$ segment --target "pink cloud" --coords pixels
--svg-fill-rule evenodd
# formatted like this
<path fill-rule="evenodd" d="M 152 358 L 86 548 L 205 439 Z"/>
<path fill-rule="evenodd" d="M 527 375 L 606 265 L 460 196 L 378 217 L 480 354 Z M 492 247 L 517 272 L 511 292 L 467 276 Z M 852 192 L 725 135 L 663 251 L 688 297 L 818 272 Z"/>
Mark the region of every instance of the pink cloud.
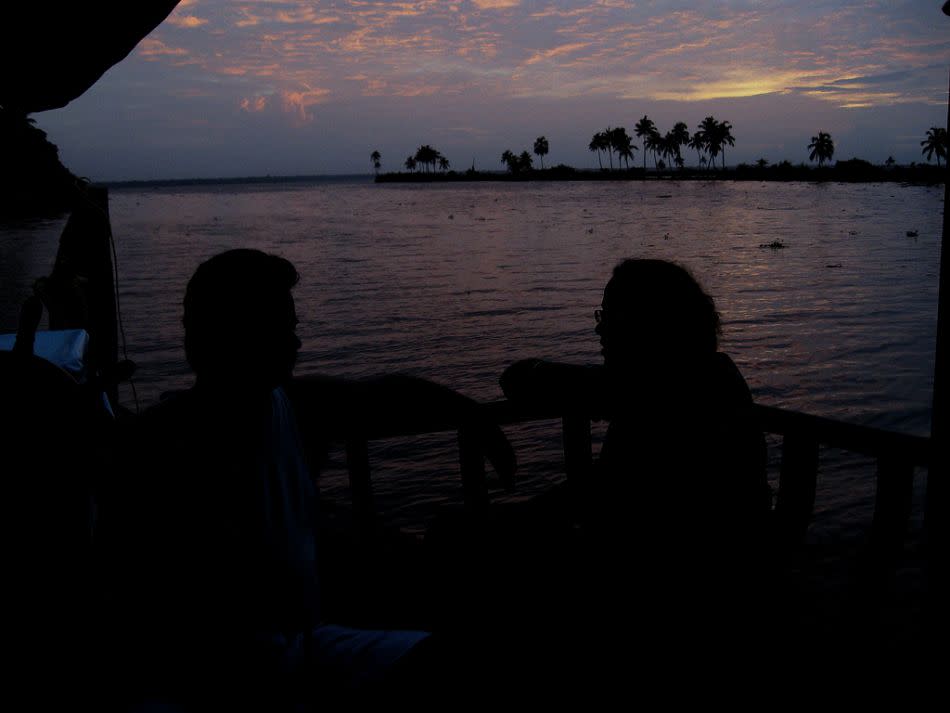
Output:
<path fill-rule="evenodd" d="M 589 43 L 583 42 L 578 42 L 559 46 L 552 49 L 537 51 L 523 63 L 530 65 L 546 60 L 579 51 L 587 47 Z"/>
<path fill-rule="evenodd" d="M 192 15 L 183 15 L 173 14 L 166 20 L 169 24 L 184 28 L 196 28 L 208 23 L 208 20 Z"/>
<path fill-rule="evenodd" d="M 240 103 L 240 108 L 244 111 L 251 113 L 258 113 L 263 111 L 267 107 L 268 101 L 266 96 L 258 96 L 252 99 L 248 98 L 243 98 Z"/>
<path fill-rule="evenodd" d="M 182 48 L 172 47 L 167 46 L 160 40 L 153 38 L 146 38 L 141 41 L 138 46 L 138 53 L 147 58 L 157 58 L 163 56 L 180 56 L 188 54 L 188 51 Z"/>
<path fill-rule="evenodd" d="M 472 3 L 480 9 L 501 9 L 520 6 L 520 0 L 472 0 Z"/>
<path fill-rule="evenodd" d="M 324 101 L 331 94 L 330 89 L 305 87 L 305 89 L 293 91 L 285 90 L 281 92 L 282 107 L 285 112 L 295 114 L 300 121 L 309 121 L 313 119 L 313 115 L 310 111 L 311 107 Z"/>

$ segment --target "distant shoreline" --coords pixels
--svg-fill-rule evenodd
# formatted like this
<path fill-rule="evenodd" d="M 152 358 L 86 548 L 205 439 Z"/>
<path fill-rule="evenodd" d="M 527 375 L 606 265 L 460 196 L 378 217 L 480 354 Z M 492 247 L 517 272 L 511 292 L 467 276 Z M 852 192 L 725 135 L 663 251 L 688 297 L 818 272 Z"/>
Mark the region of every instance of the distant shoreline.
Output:
<path fill-rule="evenodd" d="M 917 184 L 942 184 L 947 180 L 948 166 L 920 165 L 883 167 L 858 160 L 836 162 L 834 166 L 821 167 L 781 165 L 763 167 L 744 165 L 722 169 L 691 169 L 655 170 L 636 168 L 621 170 L 576 169 L 566 166 L 512 173 L 508 172 L 483 172 L 470 169 L 464 172 L 394 172 L 381 174 L 374 179 L 376 183 L 478 182 L 571 181 L 757 181 L 780 182 L 861 182 L 876 183 L 887 182 Z"/>
<path fill-rule="evenodd" d="M 373 174 L 349 174 L 329 175 L 256 176 L 209 178 L 147 179 L 143 180 L 111 181 L 97 181 L 96 184 L 109 188 L 148 188 L 229 185 L 272 184 L 301 183 L 372 183 L 374 178 Z"/>
<path fill-rule="evenodd" d="M 500 171 L 397 172 L 382 173 L 377 176 L 370 174 L 255 176 L 215 178 L 192 178 L 103 181 L 96 183 L 110 189 L 177 188 L 228 185 L 333 183 L 441 183 L 466 182 L 583 181 L 755 181 L 778 182 L 887 182 L 917 184 L 942 184 L 947 180 L 947 166 L 921 165 L 884 167 L 840 161 L 834 166 L 820 168 L 808 166 L 739 166 L 713 170 L 681 169 L 655 171 L 636 168 L 621 170 L 575 169 L 566 165 L 514 174 Z"/>

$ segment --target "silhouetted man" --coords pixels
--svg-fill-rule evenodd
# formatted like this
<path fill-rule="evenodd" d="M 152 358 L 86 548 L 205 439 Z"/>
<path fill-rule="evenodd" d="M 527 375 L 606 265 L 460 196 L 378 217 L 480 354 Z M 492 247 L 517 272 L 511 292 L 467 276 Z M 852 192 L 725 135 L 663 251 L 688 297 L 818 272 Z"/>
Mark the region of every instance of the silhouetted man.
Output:
<path fill-rule="evenodd" d="M 184 305 L 185 350 L 197 378 L 193 387 L 160 403 L 129 424 L 120 438 L 120 478 L 103 502 L 101 541 L 109 567 L 119 652 L 127 652 L 125 670 L 141 691 L 182 700 L 246 701 L 248 696 L 263 697 L 269 707 L 372 691 L 384 682 L 392 666 L 428 636 L 423 632 L 360 631 L 325 625 L 320 610 L 317 570 L 315 490 L 298 423 L 306 426 L 309 445 L 399 414 L 408 420 L 437 412 L 457 418 L 479 437 L 498 472 L 511 476 L 515 456 L 497 426 L 481 421 L 472 401 L 434 383 L 397 375 L 357 382 L 323 378 L 291 379 L 299 346 L 292 289 L 299 277 L 289 261 L 253 250 L 231 250 L 202 263 L 188 284 Z"/>

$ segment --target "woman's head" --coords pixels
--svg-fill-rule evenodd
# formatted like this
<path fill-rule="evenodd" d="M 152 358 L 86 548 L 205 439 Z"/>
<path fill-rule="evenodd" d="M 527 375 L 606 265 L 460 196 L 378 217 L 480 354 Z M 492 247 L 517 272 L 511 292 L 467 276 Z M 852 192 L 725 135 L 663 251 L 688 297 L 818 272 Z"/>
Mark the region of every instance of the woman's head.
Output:
<path fill-rule="evenodd" d="M 605 364 L 621 366 L 646 363 L 655 364 L 687 361 L 716 352 L 721 328 L 720 319 L 713 300 L 686 269 L 672 262 L 653 259 L 628 259 L 617 265 L 605 289 L 600 319 L 596 330 L 601 339 Z"/>

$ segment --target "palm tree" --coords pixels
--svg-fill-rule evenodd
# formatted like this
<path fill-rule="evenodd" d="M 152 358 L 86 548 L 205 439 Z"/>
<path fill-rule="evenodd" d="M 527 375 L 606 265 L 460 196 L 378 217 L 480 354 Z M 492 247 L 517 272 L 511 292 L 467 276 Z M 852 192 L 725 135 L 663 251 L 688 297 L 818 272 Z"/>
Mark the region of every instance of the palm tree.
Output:
<path fill-rule="evenodd" d="M 378 176 L 378 173 L 381 166 L 381 155 L 378 150 L 374 150 L 370 157 L 374 167 L 375 174 Z"/>
<path fill-rule="evenodd" d="M 670 133 L 671 133 L 676 145 L 676 155 L 681 156 L 680 148 L 684 146 L 689 146 L 691 138 L 686 124 L 682 122 L 677 122 Z"/>
<path fill-rule="evenodd" d="M 717 136 L 720 148 L 722 151 L 722 168 L 725 169 L 725 145 L 734 146 L 735 144 L 735 139 L 731 132 L 732 127 L 729 121 L 724 121 L 718 124 L 718 132 Z"/>
<path fill-rule="evenodd" d="M 412 156 L 408 156 L 404 164 L 405 168 L 407 168 L 410 172 L 414 172 L 417 166 L 417 160 Z"/>
<path fill-rule="evenodd" d="M 533 169 L 533 160 L 530 153 L 525 149 L 518 157 L 518 164 L 520 169 L 527 171 Z"/>
<path fill-rule="evenodd" d="M 708 116 L 703 119 L 698 128 L 698 132 L 702 135 L 704 143 L 704 148 L 709 157 L 709 164 L 715 168 L 715 159 L 719 154 L 722 149 L 722 145 L 720 123 L 712 116 Z"/>
<path fill-rule="evenodd" d="M 603 168 L 600 151 L 604 148 L 606 141 L 602 132 L 598 132 L 594 134 L 588 147 L 591 152 L 597 152 L 599 166 L 601 171 Z"/>
<path fill-rule="evenodd" d="M 700 130 L 694 132 L 687 145 L 691 148 L 697 151 L 698 165 L 701 166 L 705 164 L 705 157 L 702 155 L 706 147 L 706 141 L 704 133 Z"/>
<path fill-rule="evenodd" d="M 651 136 L 657 132 L 655 123 L 645 115 L 635 126 L 635 135 L 643 140 L 644 149 L 643 160 L 643 167 L 645 171 L 645 165 L 646 149 L 650 148 L 648 145 L 647 137 Z"/>
<path fill-rule="evenodd" d="M 948 140 L 947 129 L 940 127 L 931 127 L 927 132 L 925 140 L 919 143 L 922 147 L 922 154 L 925 155 L 929 162 L 933 155 L 936 154 L 938 167 L 942 158 L 946 160 L 948 155 Z"/>
<path fill-rule="evenodd" d="M 534 153 L 540 157 L 542 171 L 544 168 L 543 157 L 549 153 L 549 143 L 545 136 L 540 136 L 535 140 L 533 149 Z"/>
<path fill-rule="evenodd" d="M 439 169 L 444 172 L 448 170 L 450 163 L 448 159 L 444 156 L 440 156 L 438 160 Z"/>
<path fill-rule="evenodd" d="M 608 126 L 605 131 L 600 133 L 602 149 L 608 154 L 609 163 L 609 167 L 612 172 L 613 166 L 612 159 L 614 146 L 613 145 L 613 139 L 614 129 Z"/>
<path fill-rule="evenodd" d="M 501 156 L 501 162 L 507 166 L 508 170 L 512 173 L 516 173 L 518 170 L 518 160 L 515 154 L 510 150 L 505 150 Z"/>
<path fill-rule="evenodd" d="M 756 166 L 760 169 L 764 169 L 768 166 L 770 162 L 765 158 L 759 158 L 756 162 Z"/>
<path fill-rule="evenodd" d="M 644 137 L 644 150 L 648 149 L 653 153 L 655 168 L 658 171 L 657 154 L 658 152 L 662 152 L 663 146 L 663 138 L 657 129 L 655 128 Z"/>
<path fill-rule="evenodd" d="M 618 158 L 618 169 L 620 160 L 624 160 L 629 168 L 629 159 L 632 158 L 632 150 L 637 147 L 632 146 L 632 138 L 627 133 L 625 127 L 620 126 L 608 131 L 608 143 L 611 149 L 617 152 Z"/>
<path fill-rule="evenodd" d="M 623 160 L 628 171 L 630 167 L 630 163 L 634 158 L 633 152 L 639 148 L 632 144 L 632 137 L 627 134 L 625 127 L 616 127 L 611 138 L 618 155 L 618 166 L 620 160 Z"/>
<path fill-rule="evenodd" d="M 830 161 L 834 153 L 834 145 L 830 134 L 825 132 L 819 131 L 818 135 L 811 138 L 811 142 L 807 147 L 810 151 L 809 160 L 817 160 L 820 168 L 826 160 Z"/>
<path fill-rule="evenodd" d="M 896 162 L 893 156 L 888 156 L 887 160 L 885 161 L 885 165 L 887 168 L 891 168 Z"/>
<path fill-rule="evenodd" d="M 441 153 L 429 145 L 426 144 L 419 147 L 414 157 L 417 163 L 421 163 L 426 168 L 427 173 L 431 165 L 433 172 L 437 163 L 442 156 Z"/>
<path fill-rule="evenodd" d="M 679 156 L 679 147 L 676 138 L 672 132 L 667 132 L 667 134 L 660 139 L 658 147 L 660 154 L 667 163 L 667 165 L 671 165 L 675 163 L 675 159 Z"/>
<path fill-rule="evenodd" d="M 619 158 L 623 160 L 629 172 L 630 162 L 634 161 L 635 157 L 633 152 L 639 148 L 631 143 L 631 144 L 624 146 L 618 153 Z"/>

